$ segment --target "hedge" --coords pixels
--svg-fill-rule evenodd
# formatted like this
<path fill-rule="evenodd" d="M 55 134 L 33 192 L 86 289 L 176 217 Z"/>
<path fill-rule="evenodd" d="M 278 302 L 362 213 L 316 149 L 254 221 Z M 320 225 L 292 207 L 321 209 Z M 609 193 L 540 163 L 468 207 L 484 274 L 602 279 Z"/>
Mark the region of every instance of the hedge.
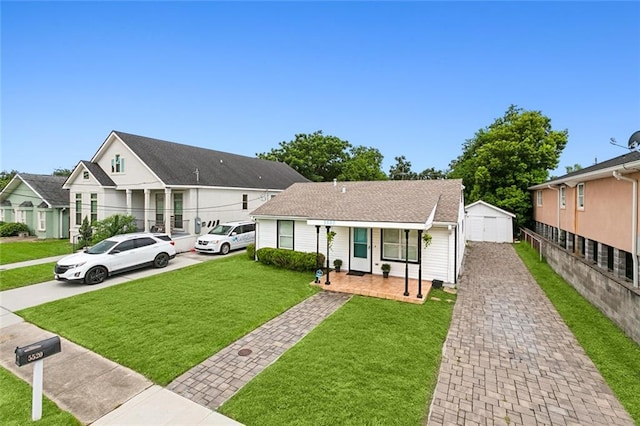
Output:
<path fill-rule="evenodd" d="M 301 252 L 289 250 L 273 248 L 260 248 L 256 253 L 258 261 L 266 265 L 271 265 L 296 271 L 314 271 L 318 268 L 318 264 L 323 266 L 325 259 L 323 253 L 318 253 L 316 260 L 316 253 Z"/>

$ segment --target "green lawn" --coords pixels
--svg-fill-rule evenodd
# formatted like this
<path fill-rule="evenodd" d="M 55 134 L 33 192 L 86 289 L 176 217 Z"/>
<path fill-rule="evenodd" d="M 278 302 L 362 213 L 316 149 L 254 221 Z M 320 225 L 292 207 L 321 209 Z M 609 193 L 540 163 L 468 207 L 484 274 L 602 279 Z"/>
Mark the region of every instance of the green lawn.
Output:
<path fill-rule="evenodd" d="M 32 415 L 32 389 L 30 385 L 16 376 L 6 369 L 0 367 L 0 414 L 0 423 L 4 426 L 19 426 L 27 424 L 48 425 L 80 425 L 81 423 L 70 414 L 62 410 L 54 403 L 47 398 L 43 396 L 42 407 L 42 419 L 34 423 L 31 421 Z"/>
<path fill-rule="evenodd" d="M 0 265 L 25 261 L 72 253 L 72 244 L 67 240 L 50 240 L 43 240 L 19 242 L 4 242 L 0 243 Z"/>
<path fill-rule="evenodd" d="M 441 359 L 441 353 L 454 305 L 443 300 L 456 298 L 439 290 L 430 293 L 443 301 L 428 300 L 423 306 L 393 301 L 356 296 L 320 325 L 276 362 L 247 385 L 221 408 L 221 412 L 247 425 L 364 425 L 420 425 L 424 422 L 436 383 Z"/>
<path fill-rule="evenodd" d="M 16 312 L 28 321 L 69 339 L 116 362 L 139 372 L 160 385 L 167 385 L 171 380 L 260 325 L 320 290 L 308 284 L 313 280 L 313 273 L 300 273 L 276 269 L 249 260 L 244 256 L 233 256 L 208 262 L 61 300 Z"/>
<path fill-rule="evenodd" d="M 538 253 L 526 243 L 513 245 L 523 261 L 564 320 L 588 355 L 597 367 L 622 404 L 630 414 L 636 423 L 640 425 L 640 346 L 624 334 L 618 327 L 553 271 L 547 263 L 539 261 Z"/>
<path fill-rule="evenodd" d="M 53 280 L 55 262 L 25 267 L 0 271 L 0 291 L 2 291 L 10 289 Z"/>

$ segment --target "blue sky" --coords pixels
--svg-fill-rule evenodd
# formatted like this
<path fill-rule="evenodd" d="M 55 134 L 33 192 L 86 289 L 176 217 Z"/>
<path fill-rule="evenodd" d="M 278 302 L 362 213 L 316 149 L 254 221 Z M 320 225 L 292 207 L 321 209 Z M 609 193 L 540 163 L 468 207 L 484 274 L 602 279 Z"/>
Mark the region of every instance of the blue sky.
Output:
<path fill-rule="evenodd" d="M 633 132 L 640 129 L 640 2 L 94 2 L 1 2 L 1 169 L 47 174 L 58 168 L 73 168 L 80 160 L 90 160 L 111 130 L 116 130 L 250 156 L 276 148 L 279 142 L 292 140 L 295 134 L 319 130 L 354 144 L 378 148 L 384 156 L 384 172 L 403 154 L 417 173 L 428 167 L 446 169 L 450 161 L 460 155 L 464 141 L 502 115 L 511 103 L 550 116 L 554 130 L 569 129 L 569 141 L 557 171 L 576 163 L 586 166 L 623 154 L 625 150 L 609 144 L 611 136 L 624 145 Z"/>

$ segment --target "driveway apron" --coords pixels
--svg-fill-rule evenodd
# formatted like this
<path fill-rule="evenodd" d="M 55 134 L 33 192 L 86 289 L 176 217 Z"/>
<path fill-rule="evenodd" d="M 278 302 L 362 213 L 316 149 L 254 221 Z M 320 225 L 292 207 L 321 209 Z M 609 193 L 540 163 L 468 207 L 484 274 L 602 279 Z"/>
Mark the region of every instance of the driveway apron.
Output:
<path fill-rule="evenodd" d="M 211 409 L 217 409 L 240 389 L 263 370 L 278 359 L 281 355 L 298 342 L 326 318 L 347 302 L 352 295 L 325 291 L 312 296 L 233 343 L 179 377 L 169 384 L 167 389 Z"/>
<path fill-rule="evenodd" d="M 443 358 L 435 394 L 430 409 L 428 425 L 513 425 L 517 424 L 532 425 L 633 425 L 633 422 L 546 296 L 535 281 L 510 245 L 490 243 L 471 243 L 467 249 L 453 318 L 443 352 Z"/>

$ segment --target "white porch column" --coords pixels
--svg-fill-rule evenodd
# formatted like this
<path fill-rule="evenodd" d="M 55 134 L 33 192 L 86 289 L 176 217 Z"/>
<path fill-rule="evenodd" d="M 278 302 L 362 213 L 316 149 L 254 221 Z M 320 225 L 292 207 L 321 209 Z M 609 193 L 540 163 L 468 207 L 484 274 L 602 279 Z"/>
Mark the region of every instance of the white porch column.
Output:
<path fill-rule="evenodd" d="M 171 235 L 172 225 L 171 221 L 172 203 L 171 195 L 172 191 L 171 188 L 165 188 L 164 216 L 165 228 L 165 232 L 169 235 Z"/>
<path fill-rule="evenodd" d="M 126 201 L 127 215 L 132 215 L 132 190 L 130 189 L 126 189 Z"/>
<path fill-rule="evenodd" d="M 150 227 L 149 226 L 150 204 L 150 189 L 146 188 L 144 190 L 144 228 L 145 232 L 149 232 Z"/>

